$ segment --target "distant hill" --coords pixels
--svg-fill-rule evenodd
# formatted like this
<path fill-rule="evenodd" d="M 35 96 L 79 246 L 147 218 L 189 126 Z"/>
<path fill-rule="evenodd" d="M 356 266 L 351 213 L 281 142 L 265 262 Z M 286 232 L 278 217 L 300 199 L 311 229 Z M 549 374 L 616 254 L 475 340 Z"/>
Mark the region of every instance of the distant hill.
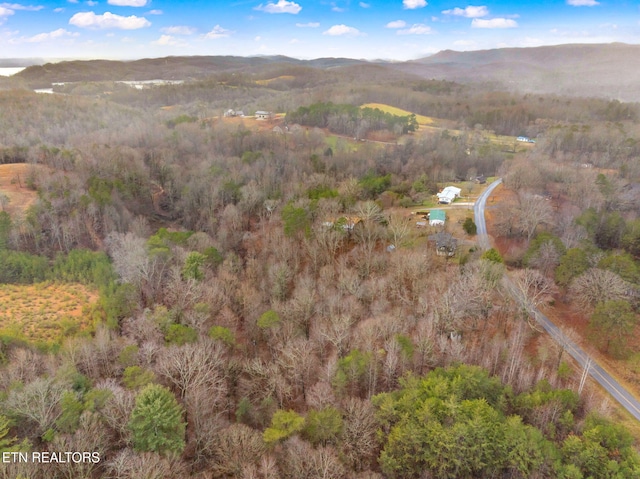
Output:
<path fill-rule="evenodd" d="M 638 63 L 640 56 L 640 45 L 614 44 L 575 44 L 529 48 L 510 48 L 464 52 L 447 50 L 417 61 L 394 64 L 395 68 L 427 78 L 444 79 L 461 82 L 489 82 L 510 90 L 538 93 L 549 93 L 578 96 L 594 96 L 629 101 L 640 101 L 640 68 Z"/>
<path fill-rule="evenodd" d="M 340 58 L 324 58 L 307 61 L 300 60 L 283 56 L 261 57 L 208 56 L 184 56 L 147 59 L 128 61 L 95 60 L 83 61 L 68 61 L 32 66 L 15 75 L 33 87 L 46 87 L 55 82 L 104 81 L 138 81 L 159 79 L 168 80 L 186 80 L 202 78 L 215 73 L 232 72 L 255 72 L 262 68 L 277 64 L 287 64 L 305 66 L 316 68 L 327 68 L 366 63 L 365 61 Z"/>
<path fill-rule="evenodd" d="M 345 74 L 345 81 L 357 82 L 359 74 L 374 74 L 383 81 L 398 75 L 413 75 L 425 78 L 470 83 L 478 82 L 490 85 L 495 88 L 532 93 L 547 93 L 565 95 L 602 97 L 624 101 L 640 101 L 640 68 L 638 64 L 640 45 L 614 44 L 579 44 L 524 48 L 510 48 L 464 52 L 447 50 L 419 60 L 407 62 L 368 61 L 343 58 L 323 58 L 311 60 L 301 60 L 283 56 L 238 57 L 232 56 L 198 56 L 157 58 L 132 61 L 109 61 L 105 60 L 69 61 L 31 66 L 14 76 L 24 84 L 33 88 L 47 87 L 56 82 L 143 80 L 191 80 L 221 73 L 247 73 L 263 77 L 285 66 L 304 68 L 307 74 L 315 69 L 332 69 Z"/>

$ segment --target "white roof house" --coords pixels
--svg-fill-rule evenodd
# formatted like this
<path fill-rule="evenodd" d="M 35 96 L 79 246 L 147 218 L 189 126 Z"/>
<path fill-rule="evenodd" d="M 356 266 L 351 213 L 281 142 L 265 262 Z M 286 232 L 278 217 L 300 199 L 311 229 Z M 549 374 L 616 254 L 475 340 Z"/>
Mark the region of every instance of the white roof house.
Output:
<path fill-rule="evenodd" d="M 269 111 L 265 111 L 259 110 L 255 112 L 255 118 L 259 120 L 267 120 L 272 118 L 273 117 L 273 113 Z"/>
<path fill-rule="evenodd" d="M 437 196 L 439 200 L 439 203 L 445 204 L 449 204 L 453 202 L 455 198 L 460 198 L 461 189 L 453 186 L 448 186 L 435 196 Z"/>

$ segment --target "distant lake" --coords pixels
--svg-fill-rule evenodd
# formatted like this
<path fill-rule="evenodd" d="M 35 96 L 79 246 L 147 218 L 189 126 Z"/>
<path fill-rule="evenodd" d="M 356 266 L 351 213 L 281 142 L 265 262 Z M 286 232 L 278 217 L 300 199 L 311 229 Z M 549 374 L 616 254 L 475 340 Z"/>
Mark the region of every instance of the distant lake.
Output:
<path fill-rule="evenodd" d="M 0 67 L 0 76 L 10 76 L 15 74 L 18 73 L 26 68 L 27 67 Z"/>

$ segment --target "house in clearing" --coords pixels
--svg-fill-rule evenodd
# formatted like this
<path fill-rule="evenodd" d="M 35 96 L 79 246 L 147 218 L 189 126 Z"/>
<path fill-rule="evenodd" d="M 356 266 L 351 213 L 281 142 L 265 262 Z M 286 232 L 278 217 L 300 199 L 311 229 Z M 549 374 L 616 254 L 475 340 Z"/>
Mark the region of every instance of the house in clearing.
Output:
<path fill-rule="evenodd" d="M 238 111 L 231 109 L 229 109 L 224 112 L 224 117 L 243 117 L 244 115 L 243 111 L 239 110 Z"/>
<path fill-rule="evenodd" d="M 459 198 L 461 193 L 461 189 L 453 186 L 448 186 L 441 191 L 441 192 L 436 195 L 438 197 L 439 203 L 444 204 L 450 204 L 456 199 L 454 198 Z"/>
<path fill-rule="evenodd" d="M 446 215 L 445 211 L 435 209 L 437 210 L 431 210 L 429 214 L 429 225 L 432 226 L 444 226 L 446 219 Z"/>
<path fill-rule="evenodd" d="M 430 236 L 429 239 L 435 242 L 436 248 L 436 254 L 439 256 L 451 257 L 455 255 L 456 250 L 457 246 L 457 240 L 449 233 L 442 231 L 438 233 Z"/>
<path fill-rule="evenodd" d="M 255 119 L 258 120 L 268 120 L 274 117 L 272 112 L 259 110 L 255 112 Z"/>
<path fill-rule="evenodd" d="M 340 228 L 344 231 L 349 232 L 353 231 L 356 226 L 362 222 L 362 218 L 355 216 L 344 216 L 328 220 L 322 223 L 324 227 L 331 228 L 335 227 Z"/>

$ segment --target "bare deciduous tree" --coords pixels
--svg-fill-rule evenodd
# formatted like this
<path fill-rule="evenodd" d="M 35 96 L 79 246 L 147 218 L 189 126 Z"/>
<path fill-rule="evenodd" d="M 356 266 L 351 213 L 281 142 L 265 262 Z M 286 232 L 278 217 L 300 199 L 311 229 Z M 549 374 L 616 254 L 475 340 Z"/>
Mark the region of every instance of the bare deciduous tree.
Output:
<path fill-rule="evenodd" d="M 615 300 L 622 300 L 626 298 L 631 288 L 632 287 L 617 274 L 611 271 L 598 268 L 591 268 L 584 273 L 573 280 L 569 288 L 570 295 L 578 305 L 584 308 L 591 309 L 598 303 Z"/>
<path fill-rule="evenodd" d="M 33 423 L 36 427 L 36 432 L 38 436 L 42 434 L 54 425 L 61 412 L 59 404 L 66 389 L 64 385 L 60 383 L 53 378 L 39 378 L 27 384 L 21 389 L 14 389 L 10 391 L 4 403 L 5 410 L 16 416 L 24 418 Z"/>
<path fill-rule="evenodd" d="M 533 195 L 526 193 L 519 193 L 519 226 L 529 241 L 534 235 L 537 228 L 540 224 L 550 223 L 553 218 L 553 211 L 549 202 L 543 197 L 539 195 Z"/>
<path fill-rule="evenodd" d="M 516 294 L 524 313 L 528 316 L 540 305 L 553 299 L 553 295 L 557 289 L 553 281 L 543 275 L 539 271 L 532 269 L 524 269 L 516 272 L 513 276 L 513 282 L 511 283 L 515 288 Z"/>
<path fill-rule="evenodd" d="M 243 424 L 233 424 L 217 433 L 212 453 L 213 458 L 211 466 L 217 477 L 239 477 L 248 466 L 254 466 L 257 468 L 266 452 L 266 448 L 260 432 L 249 427 Z"/>
<path fill-rule="evenodd" d="M 529 265 L 539 270 L 544 275 L 549 277 L 552 276 L 559 263 L 561 254 L 557 249 L 553 241 L 549 240 L 542 243 L 536 253 L 529 261 Z"/>
<path fill-rule="evenodd" d="M 375 462 L 376 455 L 379 445 L 377 437 L 377 433 L 378 425 L 375 419 L 375 412 L 370 402 L 355 398 L 348 398 L 344 406 L 344 425 L 341 449 L 348 465 L 356 471 L 360 471 L 370 468 Z"/>
<path fill-rule="evenodd" d="M 317 328 L 318 335 L 323 339 L 327 341 L 334 346 L 338 354 L 338 357 L 342 357 L 348 349 L 348 343 L 351 333 L 351 329 L 354 323 L 353 319 L 348 315 L 345 314 L 341 315 L 331 315 L 319 321 Z"/>
<path fill-rule="evenodd" d="M 111 460 L 107 464 L 108 477 L 115 479 L 137 479 L 141 478 L 150 479 L 172 479 L 178 477 L 188 477 L 189 473 L 188 468 L 184 462 L 177 456 L 163 456 L 157 453 L 147 452 L 141 453 L 135 452 L 130 449 L 125 449 L 121 451 Z"/>
<path fill-rule="evenodd" d="M 122 387 L 113 379 L 109 379 L 100 383 L 95 387 L 98 389 L 106 389 L 111 393 L 104 406 L 101 411 L 102 416 L 109 427 L 117 434 L 118 438 L 115 443 L 119 445 L 125 445 L 130 443 L 130 431 L 128 427 L 128 422 L 135 404 L 135 394 L 131 391 Z"/>
<path fill-rule="evenodd" d="M 282 467 L 283 477 L 293 479 L 341 479 L 346 476 L 346 471 L 338 457 L 338 455 L 334 448 L 330 446 L 321 446 L 314 448 L 308 443 L 294 436 L 285 443 L 284 452 L 284 466 Z"/>
<path fill-rule="evenodd" d="M 226 363 L 224 356 L 223 346 L 218 342 L 207 339 L 194 343 L 190 343 L 180 346 L 170 346 L 157 361 L 156 368 L 158 374 L 166 379 L 172 384 L 177 387 L 180 393 L 180 397 L 184 399 L 187 392 L 190 388 L 206 386 L 212 396 L 220 400 L 226 392 L 226 381 L 225 377 Z"/>

